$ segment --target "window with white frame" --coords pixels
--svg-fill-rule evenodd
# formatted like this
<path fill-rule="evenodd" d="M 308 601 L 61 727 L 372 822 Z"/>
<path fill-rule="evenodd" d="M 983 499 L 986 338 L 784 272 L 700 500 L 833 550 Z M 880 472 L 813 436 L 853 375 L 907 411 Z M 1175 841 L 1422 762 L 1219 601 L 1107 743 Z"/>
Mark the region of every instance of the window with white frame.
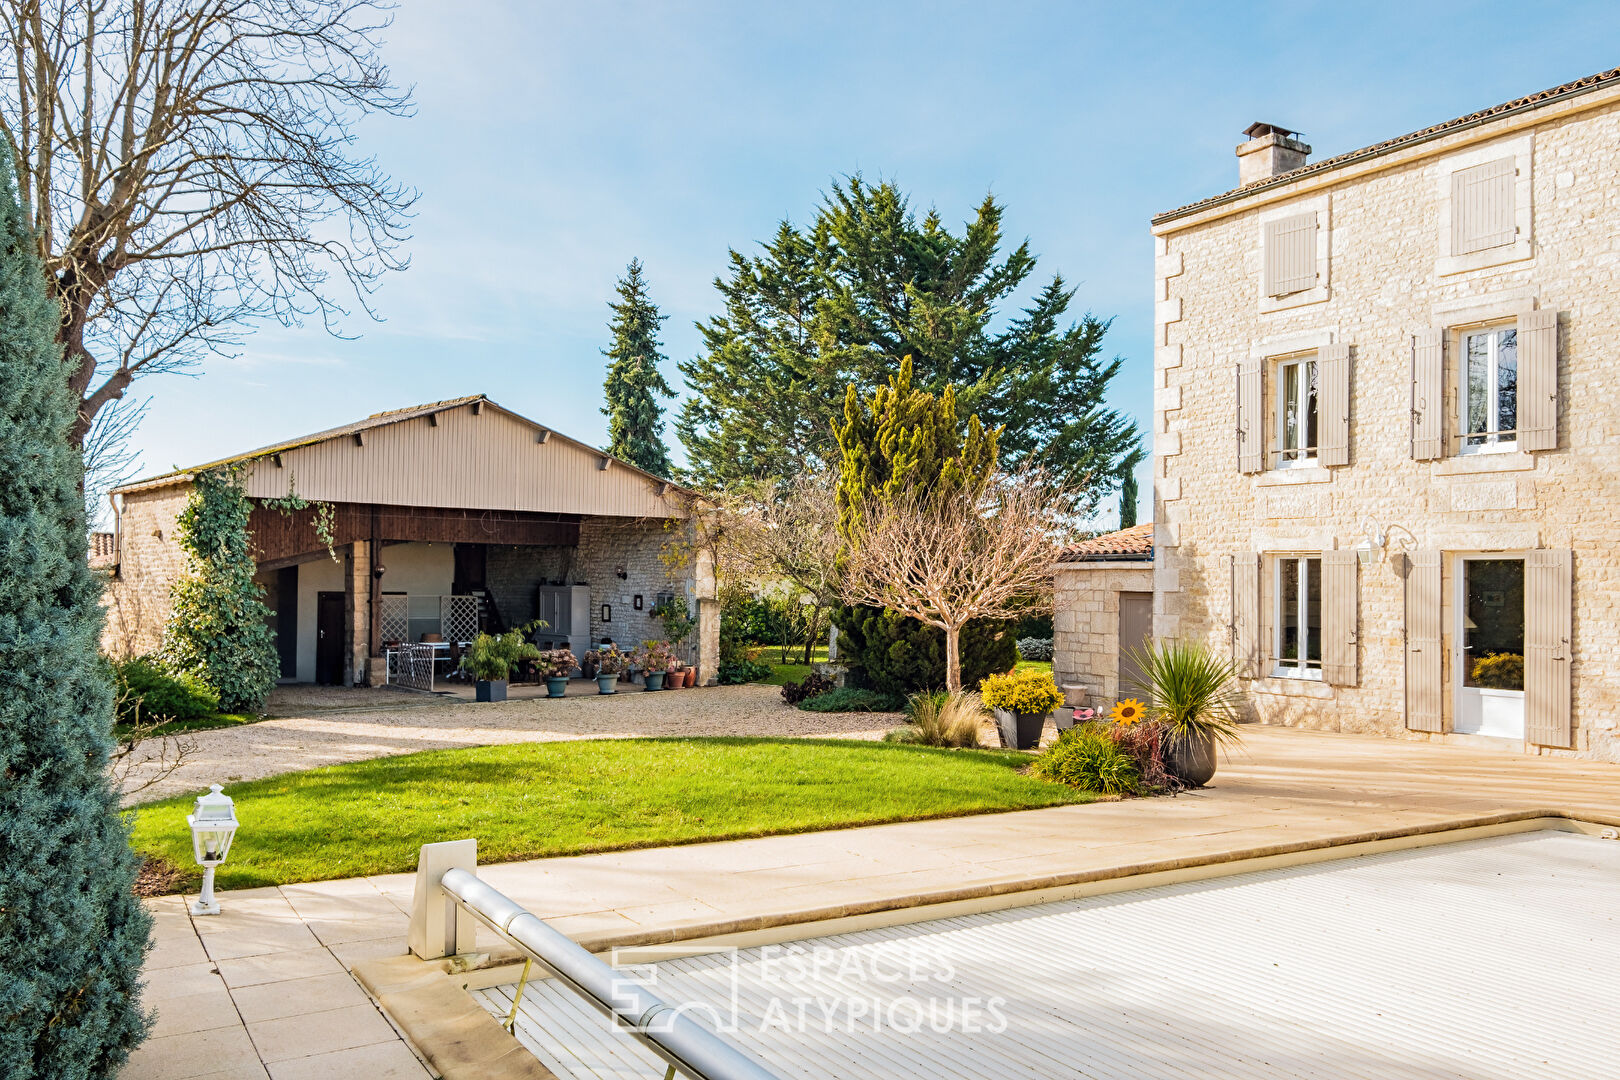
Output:
<path fill-rule="evenodd" d="M 1515 326 L 1499 327 L 1462 334 L 1462 449 L 1464 453 L 1513 448 L 1517 441 L 1517 401 L 1518 379 L 1517 331 Z"/>
<path fill-rule="evenodd" d="M 1316 463 L 1318 441 L 1318 364 L 1316 356 L 1312 355 L 1279 361 L 1276 368 L 1276 441 L 1278 466 L 1284 468 Z"/>
<path fill-rule="evenodd" d="M 1273 674 L 1286 677 L 1317 679 L 1322 677 L 1321 629 L 1322 603 L 1322 559 L 1318 556 L 1281 555 L 1275 560 Z"/>

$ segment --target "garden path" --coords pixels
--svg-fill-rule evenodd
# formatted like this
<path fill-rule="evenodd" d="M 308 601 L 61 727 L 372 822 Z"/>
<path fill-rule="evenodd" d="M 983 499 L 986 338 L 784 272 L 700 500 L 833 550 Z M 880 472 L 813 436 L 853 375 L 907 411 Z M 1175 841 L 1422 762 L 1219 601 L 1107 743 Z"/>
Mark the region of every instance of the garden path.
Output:
<path fill-rule="evenodd" d="M 877 737 L 902 721 L 895 713 L 817 714 L 787 707 L 775 686 L 745 685 L 698 688 L 649 695 L 638 688 L 610 696 L 572 694 L 560 700 L 536 699 L 481 704 L 413 696 L 403 691 L 351 692 L 349 697 L 323 700 L 364 704 L 364 708 L 309 708 L 300 715 L 282 716 L 256 723 L 185 735 L 194 746 L 179 768 L 154 785 L 133 793 L 125 802 L 136 803 L 205 789 L 209 783 L 229 784 L 321 766 L 435 749 L 590 738 L 648 736 Z M 155 756 L 130 770 L 124 782 L 128 791 L 161 769 Z M 313 705 L 324 699 L 305 694 L 302 703 Z M 157 753 L 155 744 L 136 751 Z"/>

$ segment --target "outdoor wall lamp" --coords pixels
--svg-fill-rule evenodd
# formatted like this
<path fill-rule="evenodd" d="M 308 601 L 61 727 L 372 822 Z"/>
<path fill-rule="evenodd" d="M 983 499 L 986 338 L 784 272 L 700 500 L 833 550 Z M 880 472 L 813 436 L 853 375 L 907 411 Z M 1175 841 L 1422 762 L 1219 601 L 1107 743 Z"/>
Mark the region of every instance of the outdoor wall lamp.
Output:
<path fill-rule="evenodd" d="M 1416 548 L 1416 538 L 1406 527 L 1392 523 L 1387 527 L 1380 525 L 1372 516 L 1363 517 L 1362 525 L 1367 537 L 1356 549 L 1362 565 L 1370 565 L 1377 559 L 1383 559 L 1391 542 L 1399 552 Z"/>
<path fill-rule="evenodd" d="M 239 824 L 235 816 L 233 799 L 223 794 L 221 785 L 213 784 L 208 793 L 198 797 L 192 814 L 185 819 L 192 832 L 195 861 L 205 869 L 199 898 L 191 904 L 189 910 L 192 915 L 217 915 L 221 911 L 213 891 L 215 868 L 224 862 Z"/>

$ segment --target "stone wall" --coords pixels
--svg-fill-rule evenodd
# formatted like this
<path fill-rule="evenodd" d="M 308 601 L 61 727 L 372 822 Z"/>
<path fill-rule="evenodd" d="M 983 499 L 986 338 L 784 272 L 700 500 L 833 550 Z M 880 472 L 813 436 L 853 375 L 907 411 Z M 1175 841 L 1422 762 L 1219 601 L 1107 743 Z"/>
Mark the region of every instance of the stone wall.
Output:
<path fill-rule="evenodd" d="M 1153 591 L 1153 564 L 1144 562 L 1069 563 L 1058 566 L 1055 583 L 1053 676 L 1060 686 L 1084 686 L 1087 706 L 1105 708 L 1118 698 L 1119 641 L 1118 637 L 1119 593 Z"/>
<path fill-rule="evenodd" d="M 123 657 L 151 652 L 160 645 L 171 608 L 170 589 L 184 571 L 184 555 L 176 541 L 177 519 L 191 491 L 188 483 L 124 495 L 119 524 L 119 564 L 109 577 L 104 599 L 107 615 L 102 641 L 103 650 L 114 656 Z"/>
<path fill-rule="evenodd" d="M 1306 552 L 1358 546 L 1373 523 L 1409 529 L 1416 547 L 1445 552 L 1445 725 L 1450 731 L 1455 673 L 1454 552 L 1564 548 L 1574 551 L 1573 750 L 1540 750 L 1620 761 L 1620 628 L 1611 599 L 1620 580 L 1616 475 L 1620 458 L 1620 268 L 1620 95 L 1606 90 L 1262 192 L 1156 228 L 1155 471 L 1155 632 L 1202 639 L 1225 651 L 1230 641 L 1232 556 L 1249 553 Z M 1534 309 L 1557 310 L 1560 324 L 1558 444 L 1554 450 L 1411 460 L 1413 334 L 1503 318 Z M 1349 465 L 1240 474 L 1236 469 L 1236 369 L 1240 363 L 1331 343 L 1352 346 Z M 1297 679 L 1261 678 L 1249 685 L 1259 720 L 1278 724 L 1447 739 L 1404 730 L 1404 605 L 1399 559 L 1382 557 L 1359 569 L 1359 684 L 1337 687 Z M 1458 261 L 1445 249 L 1449 175 L 1474 160 L 1514 155 L 1521 198 L 1532 211 L 1494 265 Z M 1290 202 L 1322 205 L 1328 234 L 1327 278 L 1304 303 L 1282 307 L 1261 297 L 1260 217 Z M 1448 411 L 1455 415 L 1455 377 L 1448 373 Z"/>
<path fill-rule="evenodd" d="M 711 682 L 718 653 L 718 613 L 716 605 L 699 601 L 713 596 L 713 575 L 701 557 L 683 567 L 666 565 L 665 555 L 672 539 L 677 541 L 686 527 L 659 519 L 587 518 L 582 521 L 572 580 L 590 582 L 592 593 L 591 632 L 593 642 L 610 635 L 623 651 L 639 647 L 644 640 L 666 638 L 663 624 L 651 615 L 659 594 L 668 593 L 684 600 L 699 623 L 677 652 L 684 661 L 698 664 L 700 680 Z M 611 605 L 612 621 L 602 621 L 603 604 Z M 642 596 L 642 610 L 634 609 L 635 596 Z M 627 576 L 622 580 L 617 576 L 621 567 Z M 711 638 L 713 647 L 704 648 Z"/>

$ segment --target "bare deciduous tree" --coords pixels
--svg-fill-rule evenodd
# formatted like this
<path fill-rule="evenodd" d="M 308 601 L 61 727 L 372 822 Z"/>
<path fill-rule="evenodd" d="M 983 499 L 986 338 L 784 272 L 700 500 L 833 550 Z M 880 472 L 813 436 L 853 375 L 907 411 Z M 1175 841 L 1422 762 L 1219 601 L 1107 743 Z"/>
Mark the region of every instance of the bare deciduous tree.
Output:
<path fill-rule="evenodd" d="M 976 618 L 1008 619 L 1050 608 L 1055 563 L 1070 536 L 1069 497 L 1039 472 L 994 475 L 986 484 L 942 498 L 915 491 L 890 500 L 868 500 L 861 510 L 842 588 L 846 603 L 883 606 L 945 631 L 947 651 L 947 690 L 962 690 L 959 639 L 963 625 Z"/>
<path fill-rule="evenodd" d="M 804 663 L 810 663 L 812 647 L 825 612 L 843 599 L 844 545 L 837 528 L 836 476 L 823 472 L 802 473 L 781 492 L 773 488 L 752 504 L 745 518 L 749 525 L 733 529 L 733 543 L 739 562 L 747 567 L 754 580 L 784 580 L 809 599 L 810 623 L 806 637 Z"/>
<path fill-rule="evenodd" d="M 82 446 L 97 415 L 141 376 L 187 368 L 211 353 L 231 351 L 251 324 L 272 318 L 291 325 L 317 313 L 333 333 L 346 312 L 331 286 L 338 283 L 371 315 L 369 297 L 382 273 L 406 265 L 400 251 L 413 192 L 393 182 L 374 160 L 353 153 L 355 124 L 368 113 L 408 114 L 409 96 L 393 87 L 376 51 L 391 15 L 378 0 L 0 0 L 0 29 L 11 52 L 13 80 L 0 81 L 0 128 L 18 162 L 22 199 L 31 209 L 39 249 L 62 314 L 59 335 L 69 362 L 69 382 L 80 403 L 74 441 Z"/>

